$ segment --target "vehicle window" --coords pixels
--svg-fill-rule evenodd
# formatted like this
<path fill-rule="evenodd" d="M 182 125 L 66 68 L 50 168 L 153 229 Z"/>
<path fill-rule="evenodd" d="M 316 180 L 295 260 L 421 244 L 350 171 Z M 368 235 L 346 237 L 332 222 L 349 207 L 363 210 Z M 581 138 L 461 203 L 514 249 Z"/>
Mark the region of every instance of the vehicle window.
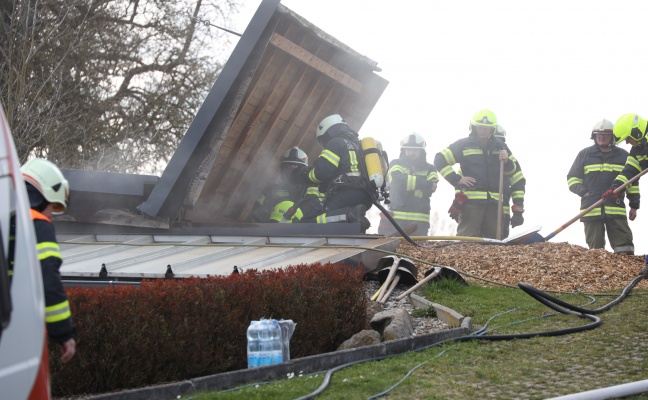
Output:
<path fill-rule="evenodd" d="M 5 206 L 0 208 L 0 242 L 0 335 L 9 324 L 12 308 L 10 293 L 10 286 L 13 269 L 13 265 L 15 242 L 15 206 L 14 202 L 15 198 L 15 193 L 11 178 L 7 175 L 3 174 L 0 178 L 0 186 L 4 193 L 1 200 L 4 202 Z"/>

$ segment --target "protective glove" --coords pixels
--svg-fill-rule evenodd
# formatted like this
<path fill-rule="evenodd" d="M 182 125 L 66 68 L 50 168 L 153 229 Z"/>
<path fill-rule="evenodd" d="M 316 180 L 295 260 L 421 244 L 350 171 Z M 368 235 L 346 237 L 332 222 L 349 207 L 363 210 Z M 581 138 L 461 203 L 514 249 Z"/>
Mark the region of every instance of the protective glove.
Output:
<path fill-rule="evenodd" d="M 458 222 L 459 216 L 462 212 L 462 208 L 466 200 L 468 199 L 463 191 L 455 194 L 455 198 L 448 212 L 452 219 Z"/>
<path fill-rule="evenodd" d="M 513 215 L 510 221 L 511 227 L 515 228 L 514 227 L 522 225 L 524 222 L 523 214 L 524 210 L 522 206 L 519 206 L 515 204 L 512 207 Z"/>
<path fill-rule="evenodd" d="M 612 199 L 615 200 L 619 199 L 622 195 L 624 191 L 619 191 L 618 193 L 614 193 L 614 191 L 618 186 L 613 184 L 607 191 L 603 193 L 602 198 L 602 200 Z"/>

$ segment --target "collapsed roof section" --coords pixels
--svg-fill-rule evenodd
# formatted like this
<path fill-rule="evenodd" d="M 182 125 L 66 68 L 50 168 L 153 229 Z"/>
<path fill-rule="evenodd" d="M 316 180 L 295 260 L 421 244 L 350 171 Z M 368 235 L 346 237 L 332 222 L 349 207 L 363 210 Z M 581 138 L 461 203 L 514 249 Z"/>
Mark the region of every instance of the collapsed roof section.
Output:
<path fill-rule="evenodd" d="M 376 74 L 377 64 L 346 46 L 274 0 L 264 0 L 261 4 L 190 126 L 164 172 L 146 199 L 137 206 L 138 210 L 152 217 L 168 218 L 172 221 L 183 221 L 196 225 L 243 222 L 248 220 L 254 202 L 266 187 L 276 180 L 280 155 L 291 146 L 300 146 L 313 161 L 319 151 L 315 136 L 315 126 L 322 118 L 335 113 L 341 114 L 353 129 L 359 130 L 389 83 Z"/>

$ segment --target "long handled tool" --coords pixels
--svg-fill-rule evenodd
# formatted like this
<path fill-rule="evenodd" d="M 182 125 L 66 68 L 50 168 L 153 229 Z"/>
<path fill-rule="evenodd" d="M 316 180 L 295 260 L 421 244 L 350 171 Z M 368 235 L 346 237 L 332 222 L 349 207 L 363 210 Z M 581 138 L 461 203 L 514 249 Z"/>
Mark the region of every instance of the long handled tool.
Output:
<path fill-rule="evenodd" d="M 499 179 L 499 184 L 498 207 L 497 226 L 496 235 L 496 239 L 501 241 L 502 237 L 502 226 L 503 212 L 502 205 L 503 201 L 504 173 L 504 165 L 507 160 L 500 160 Z"/>
<path fill-rule="evenodd" d="M 387 276 L 383 284 L 379 290 L 379 294 L 377 297 L 376 301 L 380 302 L 385 295 L 388 290 L 393 278 L 396 274 L 398 268 L 399 258 L 394 256 L 389 257 L 385 257 L 383 261 L 388 262 L 391 257 L 392 263 Z"/>
<path fill-rule="evenodd" d="M 440 267 L 436 267 L 432 270 L 428 271 L 429 274 L 424 278 L 405 292 L 400 295 L 396 298 L 397 301 L 402 299 L 418 289 L 425 284 L 430 281 L 438 277 L 441 279 L 449 279 L 454 280 L 462 284 L 469 285 L 458 272 L 454 269 L 450 267 L 444 266 Z"/>
<path fill-rule="evenodd" d="M 571 219 L 554 231 L 545 237 L 539 235 L 528 238 L 525 242 L 526 244 L 540 242 L 545 242 L 549 240 L 585 215 L 595 208 L 599 207 L 604 203 L 605 199 L 601 199 Z M 616 194 L 624 190 L 628 186 L 635 181 L 648 172 L 648 168 L 636 175 L 614 190 L 613 193 Z"/>

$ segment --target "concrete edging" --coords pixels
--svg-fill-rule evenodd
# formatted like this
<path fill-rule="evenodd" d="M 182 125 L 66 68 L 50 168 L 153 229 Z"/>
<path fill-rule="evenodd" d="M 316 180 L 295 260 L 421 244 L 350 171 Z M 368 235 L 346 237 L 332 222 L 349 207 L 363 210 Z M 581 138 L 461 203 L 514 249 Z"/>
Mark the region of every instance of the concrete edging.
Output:
<path fill-rule="evenodd" d="M 374 345 L 338 351 L 291 360 L 280 364 L 250 369 L 245 369 L 206 376 L 178 382 L 103 394 L 87 398 L 91 400 L 169 400 L 198 392 L 222 390 L 256 382 L 264 382 L 268 381 L 286 379 L 289 374 L 308 374 L 331 369 L 342 365 L 374 360 L 402 354 L 412 351 L 418 351 L 449 339 L 467 335 L 472 328 L 471 318 L 463 316 L 450 308 L 429 301 L 419 296 L 412 294 L 410 299 L 414 307 L 421 308 L 434 307 L 437 312 L 437 317 L 452 327 L 451 329 L 424 335 L 384 342 Z"/>

